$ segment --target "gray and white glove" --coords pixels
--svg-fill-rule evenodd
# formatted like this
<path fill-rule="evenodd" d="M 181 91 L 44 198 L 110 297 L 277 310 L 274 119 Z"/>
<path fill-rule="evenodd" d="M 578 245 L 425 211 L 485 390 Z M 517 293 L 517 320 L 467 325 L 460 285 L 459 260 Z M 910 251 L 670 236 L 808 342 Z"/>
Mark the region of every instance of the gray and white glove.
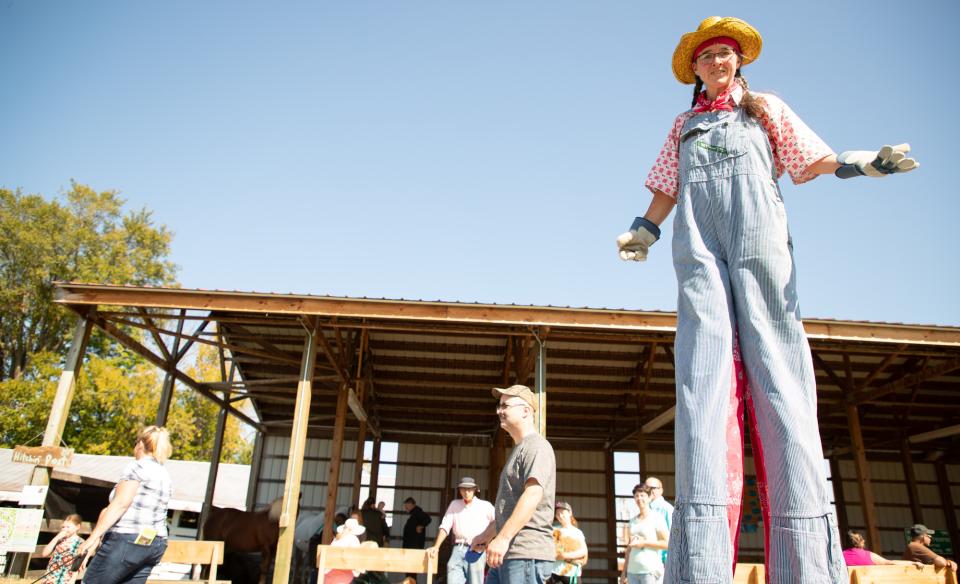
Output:
<path fill-rule="evenodd" d="M 906 156 L 910 149 L 910 145 L 905 143 L 894 146 L 885 145 L 878 151 L 846 151 L 837 156 L 837 161 L 842 165 L 835 172 L 836 176 L 843 179 L 864 176 L 879 178 L 884 177 L 890 174 L 907 172 L 919 168 L 919 163 L 914 159 Z"/>
<path fill-rule="evenodd" d="M 642 217 L 637 217 L 631 226 L 629 231 L 617 236 L 617 244 L 620 258 L 625 261 L 646 261 L 649 247 L 659 239 L 661 233 L 659 227 L 654 223 Z"/>

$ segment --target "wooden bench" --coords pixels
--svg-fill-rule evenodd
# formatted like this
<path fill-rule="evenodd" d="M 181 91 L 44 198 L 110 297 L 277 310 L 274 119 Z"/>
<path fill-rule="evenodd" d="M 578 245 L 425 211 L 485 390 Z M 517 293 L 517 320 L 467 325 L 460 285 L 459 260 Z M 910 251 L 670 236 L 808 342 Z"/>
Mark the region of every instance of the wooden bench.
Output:
<path fill-rule="evenodd" d="M 932 565 L 927 565 L 919 569 L 912 565 L 897 564 L 897 565 L 850 567 L 850 584 L 957 584 L 956 574 L 949 570 L 943 569 L 936 571 Z"/>
<path fill-rule="evenodd" d="M 432 584 L 432 576 L 437 572 L 438 558 L 429 556 L 426 550 L 391 548 L 339 547 L 321 545 L 317 547 L 318 584 L 323 584 L 325 571 L 331 569 L 360 570 L 405 573 L 427 573 L 427 584 Z"/>
<path fill-rule="evenodd" d="M 218 541 L 168 540 L 166 550 L 160 562 L 164 563 L 187 564 L 192 565 L 191 580 L 172 580 L 153 578 L 147 580 L 148 584 L 168 584 L 188 582 L 204 582 L 208 584 L 230 584 L 230 580 L 217 580 L 217 566 L 222 565 L 224 556 L 224 542 Z M 202 566 L 209 566 L 209 573 L 207 578 L 200 578 Z"/>
<path fill-rule="evenodd" d="M 765 575 L 765 566 L 762 564 L 754 564 L 738 563 L 735 570 L 733 584 L 765 584 L 766 580 Z"/>

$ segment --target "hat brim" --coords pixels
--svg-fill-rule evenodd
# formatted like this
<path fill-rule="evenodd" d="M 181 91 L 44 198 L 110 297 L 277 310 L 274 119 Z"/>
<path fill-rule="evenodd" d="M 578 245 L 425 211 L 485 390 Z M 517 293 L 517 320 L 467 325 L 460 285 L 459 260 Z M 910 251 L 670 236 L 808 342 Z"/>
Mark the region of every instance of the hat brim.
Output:
<path fill-rule="evenodd" d="M 679 82 L 686 84 L 692 84 L 696 83 L 696 77 L 692 69 L 693 53 L 701 43 L 715 37 L 730 37 L 737 41 L 740 46 L 743 66 L 758 59 L 762 49 L 762 37 L 756 29 L 744 21 L 736 18 L 725 17 L 720 19 L 715 23 L 701 30 L 685 34 L 681 38 L 674 52 L 672 66 L 674 75 Z"/>
<path fill-rule="evenodd" d="M 464 483 L 466 484 L 460 484 L 456 487 L 461 488 L 476 489 L 478 485 L 474 484 L 468 484 Z"/>

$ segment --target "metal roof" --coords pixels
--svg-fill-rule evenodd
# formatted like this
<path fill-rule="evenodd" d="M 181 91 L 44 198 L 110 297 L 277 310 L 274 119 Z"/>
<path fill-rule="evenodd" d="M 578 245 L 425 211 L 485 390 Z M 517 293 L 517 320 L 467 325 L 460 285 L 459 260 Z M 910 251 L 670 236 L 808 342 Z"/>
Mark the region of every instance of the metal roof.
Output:
<path fill-rule="evenodd" d="M 69 482 L 77 482 L 111 488 L 118 480 L 125 467 L 134 460 L 131 456 L 90 455 L 77 453 L 73 457 L 70 467 L 53 469 L 52 478 Z M 176 510 L 200 511 L 204 498 L 209 468 L 209 462 L 185 461 L 170 459 L 164 465 L 171 477 L 172 491 L 169 507 Z M 246 509 L 246 493 L 249 479 L 250 465 L 220 463 L 213 502 L 214 506 Z M 12 449 L 0 448 L 0 500 L 17 501 L 24 485 L 29 484 L 34 465 L 12 462 Z"/>
<path fill-rule="evenodd" d="M 311 424 L 314 434 L 327 434 L 334 421 L 336 397 L 345 380 L 367 387 L 364 406 L 384 436 L 411 440 L 411 431 L 423 441 L 448 440 L 450 435 L 491 436 L 497 426 L 490 388 L 516 382 L 533 385 L 537 338 L 545 342 L 548 434 L 552 439 L 609 445 L 630 445 L 640 428 L 667 412 L 674 402 L 673 340 L 677 315 L 670 312 L 379 299 L 57 283 L 57 301 L 82 315 L 95 308 L 94 323 L 162 367 L 167 362 L 156 341 L 203 342 L 221 346 L 237 365 L 240 380 L 232 384 L 194 384 L 216 398 L 224 388 L 232 389 L 231 400 L 249 396 L 259 415 L 258 426 L 269 432 L 289 431 L 307 328 L 322 332 L 312 389 Z M 820 405 L 819 415 L 825 448 L 841 452 L 850 442 L 843 403 L 858 403 L 868 450 L 897 449 L 904 438 L 957 423 L 960 416 L 960 327 L 810 319 L 804 320 L 814 357 Z M 667 424 L 645 435 L 648 448 L 672 449 L 672 424 Z M 916 447 L 958 458 L 955 436 L 928 441 Z M 137 341 L 131 330 L 140 330 L 146 340 Z"/>

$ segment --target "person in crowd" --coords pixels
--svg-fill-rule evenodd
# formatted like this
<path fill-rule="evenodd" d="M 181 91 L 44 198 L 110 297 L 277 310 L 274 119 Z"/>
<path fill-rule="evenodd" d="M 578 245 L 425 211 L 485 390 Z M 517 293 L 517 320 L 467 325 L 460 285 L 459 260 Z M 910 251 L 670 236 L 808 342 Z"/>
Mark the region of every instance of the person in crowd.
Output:
<path fill-rule="evenodd" d="M 414 498 L 408 497 L 404 502 L 404 509 L 409 514 L 404 526 L 402 540 L 402 546 L 406 549 L 423 549 L 425 546 L 426 533 L 425 532 L 427 526 L 432 522 L 432 518 L 420 507 L 417 504 Z"/>
<path fill-rule="evenodd" d="M 386 503 L 383 501 L 379 501 L 377 504 L 377 509 L 386 520 L 386 512 L 385 507 Z"/>
<path fill-rule="evenodd" d="M 119 481 L 110 494 L 110 503 L 101 513 L 89 537 L 77 550 L 78 555 L 95 553 L 83 577 L 85 584 L 144 584 L 152 568 L 160 561 L 167 546 L 167 530 L 166 519 L 171 490 L 171 481 L 164 464 L 173 451 L 168 432 L 164 427 L 148 426 L 138 433 L 134 447 L 134 460 L 124 469 Z"/>
<path fill-rule="evenodd" d="M 389 528 L 386 522 L 385 518 L 375 506 L 376 501 L 372 497 L 365 500 L 361 506 L 360 513 L 361 522 L 366 530 L 366 540 L 375 542 L 379 546 L 384 548 L 387 544 L 387 538 L 389 535 Z"/>
<path fill-rule="evenodd" d="M 623 539 L 626 543 L 625 558 L 621 581 L 628 584 L 655 584 L 663 577 L 664 567 L 661 552 L 668 548 L 669 534 L 666 523 L 660 514 L 650 509 L 649 504 L 652 498 L 652 490 L 647 484 L 637 484 L 633 490 L 634 502 L 638 509 L 638 514 L 629 520 L 623 531 Z"/>
<path fill-rule="evenodd" d="M 847 567 L 878 565 L 912 564 L 922 568 L 921 563 L 915 561 L 903 560 L 889 560 L 867 549 L 865 539 L 861 533 L 854 531 L 848 531 L 847 534 L 851 547 L 847 549 L 843 550 L 844 559 Z"/>
<path fill-rule="evenodd" d="M 82 524 L 82 517 L 78 514 L 70 514 L 63 521 L 59 531 L 44 548 L 42 552 L 42 557 L 50 557 L 47 568 L 47 572 L 43 579 L 41 584 L 67 584 L 73 581 L 76 575 L 70 568 L 77 554 L 77 550 L 84 540 L 77 534 Z"/>
<path fill-rule="evenodd" d="M 408 517 L 404 525 L 402 537 L 402 547 L 405 549 L 424 549 L 426 540 L 426 527 L 432 522 L 432 518 L 418 506 L 413 497 L 407 497 L 404 502 L 404 509 L 408 513 Z M 407 577 L 416 578 L 416 574 L 407 574 Z"/>
<path fill-rule="evenodd" d="M 582 569 L 588 559 L 588 550 L 584 535 L 579 528 L 573 513 L 572 507 L 569 503 L 560 501 L 555 504 L 555 518 L 559 526 L 553 532 L 556 549 L 556 559 L 552 573 L 546 584 L 576 584 L 580 581 L 582 574 Z"/>
<path fill-rule="evenodd" d="M 932 551 L 929 547 L 932 540 L 931 536 L 936 533 L 922 524 L 914 524 L 909 531 L 911 540 L 908 544 L 903 555 L 903 560 L 915 561 L 928 565 L 932 565 L 939 569 L 944 567 L 956 573 L 958 569 L 958 565 L 955 561 L 945 558 Z"/>
<path fill-rule="evenodd" d="M 360 547 L 361 543 L 359 538 L 367 529 L 354 518 L 349 518 L 341 525 L 336 530 L 336 534 L 333 541 L 330 545 L 337 547 Z M 360 575 L 360 571 L 347 570 L 343 569 L 329 569 L 324 572 L 324 581 L 328 584 L 350 584 L 356 577 Z"/>
<path fill-rule="evenodd" d="M 650 510 L 660 514 L 664 520 L 669 534 L 672 524 L 672 519 L 674 507 L 663 495 L 664 490 L 662 482 L 659 478 L 651 476 L 646 479 L 643 483 L 649 488 L 651 498 L 648 506 Z M 669 550 L 666 549 L 661 552 L 662 561 L 666 564 Z"/>
<path fill-rule="evenodd" d="M 472 562 L 467 562 L 466 555 L 476 536 L 484 532 L 489 525 L 495 521 L 495 511 L 492 503 L 477 497 L 478 487 L 476 481 L 471 477 L 463 477 L 458 484 L 459 498 L 450 503 L 439 526 L 436 541 L 428 550 L 431 556 L 436 557 L 442 544 L 449 534 L 453 542 L 450 558 L 447 563 L 446 580 L 447 584 L 482 584 L 484 576 L 485 555 L 482 554 Z"/>
<path fill-rule="evenodd" d="M 643 261 L 660 235 L 660 224 L 675 210 L 672 251 L 679 291 L 676 338 L 676 512 L 673 521 L 674 552 L 670 553 L 664 580 L 670 584 L 689 581 L 731 582 L 736 555 L 737 522 L 728 520 L 738 509 L 742 491 L 742 416 L 735 412 L 745 406 L 756 431 L 749 435 L 765 471 L 767 514 L 763 527 L 769 530 L 767 571 L 772 581 L 799 581 L 798 566 L 805 566 L 805 579 L 840 584 L 847 581 L 823 460 L 816 410 L 816 380 L 810 351 L 800 314 L 792 245 L 778 179 L 786 171 L 797 185 L 822 175 L 883 177 L 916 169 L 907 144 L 836 154 L 778 96 L 751 91 L 740 70 L 760 56 L 763 38 L 755 28 L 741 19 L 713 16 L 702 21 L 696 31 L 683 34 L 673 53 L 673 74 L 680 83 L 695 85 L 691 107 L 677 116 L 645 184 L 653 196 L 645 214 L 616 239 L 621 259 Z M 738 349 L 746 370 L 747 395 L 738 391 L 734 352 Z"/>
<path fill-rule="evenodd" d="M 556 553 L 552 535 L 553 527 L 556 469 L 555 455 L 551 444 L 538 433 L 536 423 L 537 401 L 532 391 L 527 386 L 515 385 L 505 389 L 496 388 L 491 391 L 500 400 L 496 409 L 500 422 L 500 427 L 510 435 L 515 444 L 501 472 L 495 506 L 495 521 L 488 526 L 484 533 L 474 538 L 473 550 L 485 549 L 489 568 L 486 584 L 543 584 L 551 574 Z"/>

